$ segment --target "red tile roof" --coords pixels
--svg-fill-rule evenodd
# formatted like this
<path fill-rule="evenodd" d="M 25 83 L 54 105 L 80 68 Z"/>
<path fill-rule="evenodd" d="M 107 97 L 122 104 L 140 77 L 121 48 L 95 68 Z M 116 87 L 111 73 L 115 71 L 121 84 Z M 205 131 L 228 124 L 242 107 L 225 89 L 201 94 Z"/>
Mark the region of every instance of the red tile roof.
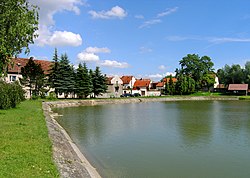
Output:
<path fill-rule="evenodd" d="M 232 91 L 233 90 L 237 90 L 238 91 L 242 90 L 243 91 L 247 91 L 248 89 L 248 84 L 229 84 L 228 90 Z"/>
<path fill-rule="evenodd" d="M 165 82 L 158 82 L 156 86 L 157 87 L 163 87 L 165 84 Z"/>
<path fill-rule="evenodd" d="M 19 73 L 21 72 L 21 68 L 25 66 L 26 66 L 26 63 L 27 65 L 29 59 L 27 58 L 14 58 L 12 59 L 13 65 L 9 65 L 8 70 L 9 73 Z M 51 69 L 51 66 L 53 62 L 44 60 L 38 60 L 34 59 L 34 62 L 38 64 L 41 64 L 42 69 L 43 69 L 45 74 L 49 74 L 49 70 Z"/>
<path fill-rule="evenodd" d="M 136 80 L 134 84 L 134 88 L 139 87 L 149 87 L 151 81 L 149 80 L 151 79 L 138 79 L 140 80 Z"/>
<path fill-rule="evenodd" d="M 111 83 L 111 79 L 112 81 L 113 77 L 108 77 L 106 78 L 106 82 L 109 86 Z"/>
<path fill-rule="evenodd" d="M 164 77 L 163 82 L 169 82 L 170 78 L 165 78 Z M 177 78 L 172 78 L 173 82 L 176 83 L 177 82 Z"/>
<path fill-rule="evenodd" d="M 122 76 L 121 79 L 123 82 L 123 84 L 129 84 L 132 79 L 133 76 Z"/>

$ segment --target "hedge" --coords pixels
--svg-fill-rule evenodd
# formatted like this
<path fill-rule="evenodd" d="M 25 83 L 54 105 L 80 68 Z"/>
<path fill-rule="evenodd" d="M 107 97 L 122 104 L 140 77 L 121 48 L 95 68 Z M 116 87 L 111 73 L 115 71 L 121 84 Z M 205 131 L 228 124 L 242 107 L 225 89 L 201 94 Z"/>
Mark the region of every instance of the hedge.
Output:
<path fill-rule="evenodd" d="M 0 81 L 0 109 L 4 109 L 15 108 L 17 104 L 18 104 L 22 101 L 25 100 L 24 93 L 25 95 L 25 91 L 22 88 L 18 82 L 9 83 L 3 82 L 5 81 Z"/>

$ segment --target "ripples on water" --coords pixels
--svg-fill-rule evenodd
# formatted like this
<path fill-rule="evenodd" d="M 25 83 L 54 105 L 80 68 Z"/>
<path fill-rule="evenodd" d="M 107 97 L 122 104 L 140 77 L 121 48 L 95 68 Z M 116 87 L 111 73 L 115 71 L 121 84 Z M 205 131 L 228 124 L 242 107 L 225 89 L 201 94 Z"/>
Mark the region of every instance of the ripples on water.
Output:
<path fill-rule="evenodd" d="M 242 101 L 181 101 L 177 102 L 162 102 L 140 103 L 93 106 L 74 108 L 54 109 L 64 116 L 57 120 L 67 131 L 80 148 L 104 177 L 214 177 L 249 177 L 250 173 L 249 167 L 250 163 L 250 102 Z"/>

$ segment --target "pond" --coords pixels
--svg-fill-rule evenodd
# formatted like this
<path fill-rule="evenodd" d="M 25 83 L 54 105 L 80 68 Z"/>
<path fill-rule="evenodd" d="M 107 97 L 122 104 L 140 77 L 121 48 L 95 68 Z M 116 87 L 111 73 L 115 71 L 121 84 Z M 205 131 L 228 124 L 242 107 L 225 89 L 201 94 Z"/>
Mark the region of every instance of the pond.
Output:
<path fill-rule="evenodd" d="M 122 104 L 114 104 L 68 108 L 59 108 L 53 110 L 64 116 L 57 118 L 58 121 L 65 129 L 84 154 L 103 177 L 169 177 L 173 178 L 178 177 L 188 177 L 192 178 L 199 177 L 224 177 L 228 178 L 233 177 L 249 177 L 250 173 L 250 102 L 244 101 L 173 101 L 169 102 L 154 102 Z"/>

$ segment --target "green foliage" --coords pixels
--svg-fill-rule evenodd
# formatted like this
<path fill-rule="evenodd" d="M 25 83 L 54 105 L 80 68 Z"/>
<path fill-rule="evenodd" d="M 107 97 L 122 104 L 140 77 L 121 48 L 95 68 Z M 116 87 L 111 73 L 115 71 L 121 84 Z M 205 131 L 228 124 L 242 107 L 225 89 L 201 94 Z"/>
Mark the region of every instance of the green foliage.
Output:
<path fill-rule="evenodd" d="M 176 77 L 179 78 L 179 75 L 183 75 L 187 77 L 191 77 L 195 82 L 196 86 L 196 90 L 198 90 L 204 87 L 207 87 L 208 83 L 206 82 L 204 82 L 204 76 L 208 75 L 209 74 L 213 74 L 213 65 L 214 65 L 210 58 L 211 57 L 206 56 L 200 57 L 196 54 L 189 54 L 181 59 L 179 63 L 181 66 L 181 68 L 180 69 L 176 69 Z"/>
<path fill-rule="evenodd" d="M 55 178 L 60 176 L 55 165 L 53 161 L 52 152 L 52 145 L 48 136 L 48 131 L 43 114 L 41 105 L 41 101 L 37 100 L 28 100 L 23 102 L 17 107 L 13 109 L 5 110 L 1 110 L 0 118 L 1 122 L 0 127 L 0 144 L 1 142 L 0 151 L 0 178 L 7 178 L 11 177 L 13 178 L 40 177 Z"/>
<path fill-rule="evenodd" d="M 101 74 L 100 68 L 98 67 L 97 66 L 93 74 L 92 75 L 92 81 L 93 89 L 94 97 L 95 97 L 102 94 L 103 93 L 105 93 L 107 89 L 106 78 L 106 76 Z"/>
<path fill-rule="evenodd" d="M 169 94 L 172 95 L 175 93 L 175 85 L 173 81 L 172 75 L 170 75 L 169 82 Z"/>
<path fill-rule="evenodd" d="M 42 69 L 40 64 L 36 64 L 33 59 L 34 58 L 30 58 L 26 66 L 22 67 L 21 70 L 23 78 L 21 79 L 20 80 L 21 84 L 27 87 L 29 87 L 30 92 L 30 96 L 39 96 L 40 94 L 40 93 L 45 85 L 45 75 L 43 70 Z"/>
<path fill-rule="evenodd" d="M 58 64 L 58 74 L 57 83 L 57 87 L 55 87 L 60 94 L 64 92 L 66 99 L 70 93 L 71 95 L 75 90 L 75 75 L 74 70 L 72 65 L 70 65 L 68 57 L 66 53 L 62 55 L 61 54 L 61 58 Z"/>
<path fill-rule="evenodd" d="M 217 73 L 220 83 L 224 84 L 227 86 L 230 84 L 237 84 L 246 83 L 250 84 L 250 62 L 247 62 L 245 65 L 245 69 L 241 68 L 242 67 L 238 64 L 233 64 L 232 66 L 226 65 L 221 69 L 218 69 Z"/>
<path fill-rule="evenodd" d="M 194 93 L 195 89 L 195 83 L 194 79 L 193 79 L 190 77 L 183 75 L 179 75 L 177 79 L 176 86 L 176 93 L 182 95 L 184 94 L 185 95 L 189 94 Z"/>
<path fill-rule="evenodd" d="M 48 76 L 48 82 L 50 87 L 55 89 L 56 98 L 58 95 L 58 88 L 60 85 L 60 83 L 58 82 L 60 78 L 60 73 L 58 69 L 59 69 L 59 60 L 57 52 L 57 51 L 56 47 L 55 50 L 53 58 L 53 62 L 51 68 L 52 69 L 48 72 L 50 73 Z"/>
<path fill-rule="evenodd" d="M 20 86 L 18 82 L 10 83 L 6 83 L 2 81 L 0 81 L 0 109 L 4 109 L 15 108 L 21 101 L 25 100 L 24 95 L 25 92 L 24 91 L 21 86 Z"/>
<path fill-rule="evenodd" d="M 20 53 L 21 53 L 23 48 L 26 48 L 25 53 L 29 53 L 29 45 L 35 42 L 32 40 L 38 36 L 34 32 L 38 30 L 38 11 L 37 13 L 38 8 L 34 5 L 30 4 L 28 0 L 2 0 L 0 3 L 0 45 L 0 77 L 4 73 L 6 73 L 7 67 L 10 63 L 10 59 Z"/>
<path fill-rule="evenodd" d="M 90 81 L 90 77 L 88 69 L 86 65 L 86 63 L 84 63 L 82 67 L 82 64 L 79 64 L 76 75 L 76 94 L 80 97 L 78 98 L 83 98 L 83 97 L 85 98 L 91 94 L 91 89 L 90 85 L 91 85 Z"/>
<path fill-rule="evenodd" d="M 49 100 L 56 100 L 57 98 L 57 96 L 55 92 L 49 92 L 49 96 L 46 98 Z"/>

